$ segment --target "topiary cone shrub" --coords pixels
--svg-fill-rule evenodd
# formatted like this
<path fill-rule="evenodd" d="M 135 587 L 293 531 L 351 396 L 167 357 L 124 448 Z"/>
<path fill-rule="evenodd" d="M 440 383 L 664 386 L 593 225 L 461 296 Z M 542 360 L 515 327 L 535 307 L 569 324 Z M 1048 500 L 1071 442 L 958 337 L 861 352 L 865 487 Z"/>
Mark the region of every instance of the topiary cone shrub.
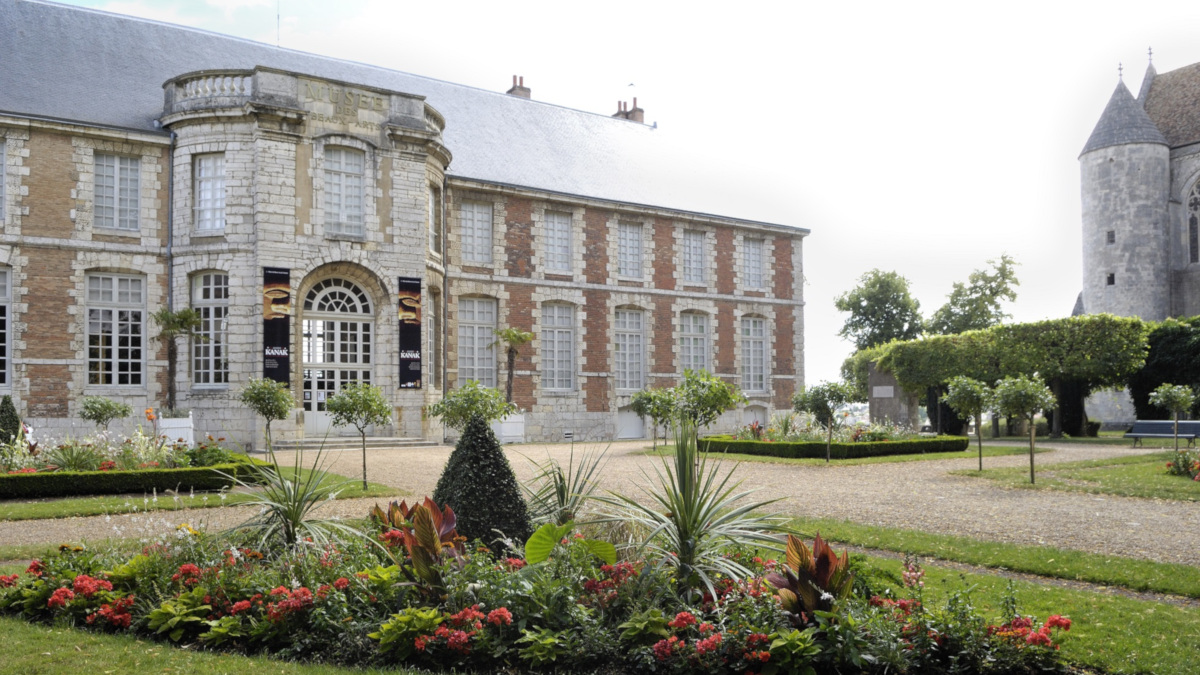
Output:
<path fill-rule="evenodd" d="M 523 542 L 533 533 L 526 505 L 514 473 L 494 433 L 482 417 L 474 416 L 467 424 L 438 481 L 433 497 L 435 504 L 451 507 L 456 515 L 458 533 L 469 540 L 480 539 L 490 544 L 503 536 L 515 541 Z"/>
<path fill-rule="evenodd" d="M 15 439 L 21 431 L 21 422 L 10 395 L 4 395 L 0 402 L 0 443 L 8 443 Z"/>

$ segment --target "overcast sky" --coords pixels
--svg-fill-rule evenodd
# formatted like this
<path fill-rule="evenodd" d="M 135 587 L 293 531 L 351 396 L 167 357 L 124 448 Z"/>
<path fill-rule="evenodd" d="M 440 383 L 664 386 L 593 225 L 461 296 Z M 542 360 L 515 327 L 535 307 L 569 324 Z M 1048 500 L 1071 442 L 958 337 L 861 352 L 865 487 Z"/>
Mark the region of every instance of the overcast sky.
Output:
<path fill-rule="evenodd" d="M 726 196 L 750 202 L 726 215 L 763 218 L 812 230 L 805 244 L 806 382 L 837 379 L 840 364 L 853 348 L 836 335 L 846 317 L 834 309 L 832 300 L 872 267 L 896 271 L 908 278 L 926 316 L 943 303 L 952 285 L 1005 252 L 1019 261 L 1019 297 L 1009 310 L 1018 322 L 1069 315 L 1082 284 L 1078 155 L 1116 84 L 1118 62 L 1125 64 L 1125 82 L 1136 95 L 1151 46 L 1159 73 L 1200 61 L 1200 4 L 1177 2 L 1009 2 L 1005 3 L 839 2 L 718 3 L 676 2 L 397 2 L 381 0 L 280 0 L 260 0 L 83 0 L 71 3 L 181 24 L 497 91 L 507 90 L 513 74 L 522 74 L 537 100 L 609 115 L 633 95 L 662 133 L 712 151 L 705 156 L 739 177 Z"/>

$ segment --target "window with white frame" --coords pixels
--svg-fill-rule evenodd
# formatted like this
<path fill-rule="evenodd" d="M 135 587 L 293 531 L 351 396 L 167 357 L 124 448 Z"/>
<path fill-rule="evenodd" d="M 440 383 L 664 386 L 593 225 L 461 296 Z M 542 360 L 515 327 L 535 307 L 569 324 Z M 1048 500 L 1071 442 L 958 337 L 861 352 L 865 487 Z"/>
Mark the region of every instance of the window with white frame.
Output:
<path fill-rule="evenodd" d="M 620 222 L 618 226 L 618 274 L 625 277 L 636 278 L 643 278 L 643 225 L 639 223 Z"/>
<path fill-rule="evenodd" d="M 197 233 L 210 233 L 222 231 L 225 226 L 225 189 L 224 154 L 217 153 L 196 156 L 194 162 L 194 228 Z"/>
<path fill-rule="evenodd" d="M 463 202 L 460 208 L 460 221 L 463 262 L 473 264 L 491 264 L 493 260 L 492 230 L 493 226 L 493 209 L 491 203 L 483 202 Z"/>
<path fill-rule="evenodd" d="M 5 216 L 6 190 L 6 145 L 3 138 L 0 138 L 0 225 L 3 225 Z"/>
<path fill-rule="evenodd" d="M 441 225 L 442 215 L 441 191 L 439 187 L 430 184 L 428 191 L 429 250 L 433 253 L 440 256 L 442 252 L 442 229 Z"/>
<path fill-rule="evenodd" d="M 685 283 L 705 283 L 705 232 L 697 230 L 684 230 L 682 258 L 683 266 L 683 277 Z"/>
<path fill-rule="evenodd" d="M 364 189 L 365 153 L 356 149 L 331 146 L 326 146 L 324 153 L 324 172 L 325 228 L 327 233 L 337 234 L 360 235 L 364 234 Z"/>
<path fill-rule="evenodd" d="M 192 342 L 192 377 L 194 386 L 226 386 L 229 380 L 227 336 L 227 326 L 229 303 L 229 292 L 228 275 L 217 272 L 197 274 L 192 280 L 192 306 L 201 321 Z"/>
<path fill-rule="evenodd" d="M 136 158 L 96 153 L 94 157 L 94 223 L 96 227 L 135 231 L 139 230 L 140 159 Z"/>
<path fill-rule="evenodd" d="M 545 266 L 547 271 L 562 272 L 571 272 L 572 241 L 572 223 L 571 214 L 560 212 L 546 212 L 544 217 L 545 223 Z"/>
<path fill-rule="evenodd" d="M 615 314 L 614 332 L 615 338 L 615 351 L 614 368 L 617 390 L 641 390 L 644 386 L 645 339 L 644 334 L 644 312 L 637 310 L 617 310 Z"/>
<path fill-rule="evenodd" d="M 11 385 L 9 373 L 11 336 L 10 338 L 11 314 L 11 294 L 10 271 L 6 269 L 0 269 L 0 388 L 8 389 Z"/>
<path fill-rule="evenodd" d="M 547 304 L 542 307 L 541 353 L 541 385 L 544 390 L 571 390 L 574 386 L 574 309 L 571 305 L 561 304 Z"/>
<path fill-rule="evenodd" d="M 760 238 L 744 238 L 743 243 L 743 281 L 747 288 L 756 289 L 765 287 L 764 272 L 764 240 Z"/>
<path fill-rule="evenodd" d="M 497 375 L 494 342 L 497 317 L 497 300 L 488 298 L 458 298 L 458 372 L 460 385 L 469 380 L 477 380 L 482 386 L 495 387 Z"/>
<path fill-rule="evenodd" d="M 87 303 L 88 385 L 142 385 L 144 368 L 144 280 L 140 277 L 106 274 L 91 274 L 86 277 Z"/>
<path fill-rule="evenodd" d="M 686 312 L 681 315 L 680 332 L 680 366 L 683 371 L 690 370 L 694 371 L 709 370 L 709 319 L 708 315 L 696 312 Z"/>
<path fill-rule="evenodd" d="M 746 317 L 741 320 L 742 336 L 742 389 L 751 392 L 763 392 L 767 390 L 766 373 L 766 330 L 765 319 L 756 317 Z"/>

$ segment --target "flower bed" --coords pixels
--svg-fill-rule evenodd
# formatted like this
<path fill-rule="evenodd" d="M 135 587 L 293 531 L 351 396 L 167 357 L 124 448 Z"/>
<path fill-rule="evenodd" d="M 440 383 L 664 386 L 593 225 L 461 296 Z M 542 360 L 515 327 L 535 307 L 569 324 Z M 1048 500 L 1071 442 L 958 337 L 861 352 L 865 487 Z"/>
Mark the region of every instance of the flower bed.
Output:
<path fill-rule="evenodd" d="M 401 664 L 432 669 L 603 670 L 607 672 L 726 673 L 883 672 L 1029 673 L 1058 669 L 1057 643 L 1071 621 L 1055 615 L 1042 621 L 1015 613 L 989 622 L 971 608 L 967 595 L 954 595 L 940 608 L 925 605 L 919 572 L 910 566 L 901 586 L 874 589 L 859 581 L 853 594 L 836 601 L 820 596 L 826 610 L 789 612 L 798 600 L 785 598 L 774 584 L 786 584 L 785 564 L 732 551 L 726 555 L 755 571 L 741 582 L 720 578 L 713 593 L 680 594 L 672 569 L 638 559 L 603 563 L 582 535 L 563 537 L 546 560 L 529 563 L 515 551 L 497 552 L 477 545 L 436 563 L 433 576 L 405 553 L 397 535 L 304 545 L 286 553 L 256 550 L 227 539 L 182 529 L 177 536 L 151 542 L 134 558 L 67 548 L 55 558 L 34 561 L 25 573 L 0 578 L 0 612 L 112 632 L 129 632 L 187 645 L 369 666 Z"/>
<path fill-rule="evenodd" d="M 908 440 L 869 442 L 833 442 L 829 450 L 831 459 L 849 459 L 893 455 L 964 451 L 969 447 L 970 438 L 957 436 L 940 436 Z M 740 440 L 728 435 L 715 435 L 702 438 L 700 442 L 701 449 L 708 452 L 731 453 L 789 458 L 824 458 L 826 451 L 825 441 L 780 442 L 766 441 Z"/>

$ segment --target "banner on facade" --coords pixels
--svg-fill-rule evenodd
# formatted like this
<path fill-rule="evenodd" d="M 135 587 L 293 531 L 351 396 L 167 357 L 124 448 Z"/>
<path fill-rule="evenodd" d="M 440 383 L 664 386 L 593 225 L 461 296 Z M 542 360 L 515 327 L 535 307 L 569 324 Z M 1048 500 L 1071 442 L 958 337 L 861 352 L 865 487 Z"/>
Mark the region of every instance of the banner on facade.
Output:
<path fill-rule="evenodd" d="M 421 330 L 422 311 L 420 278 L 400 277 L 398 281 L 399 357 L 399 388 L 420 389 L 422 385 Z"/>
<path fill-rule="evenodd" d="M 263 267 L 263 342 L 264 348 L 263 377 L 290 385 L 290 317 L 292 313 L 292 301 L 290 283 L 290 273 L 288 269 Z"/>

